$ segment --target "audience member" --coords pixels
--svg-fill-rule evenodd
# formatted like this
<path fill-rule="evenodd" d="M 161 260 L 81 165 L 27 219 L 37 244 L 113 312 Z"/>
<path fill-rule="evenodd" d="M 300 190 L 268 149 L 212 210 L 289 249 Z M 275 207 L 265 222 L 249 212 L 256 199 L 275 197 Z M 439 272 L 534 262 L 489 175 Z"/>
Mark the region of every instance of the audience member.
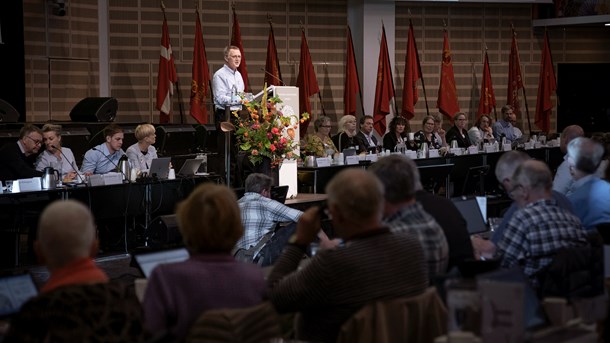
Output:
<path fill-rule="evenodd" d="M 520 139 L 523 135 L 522 131 L 517 126 L 517 122 L 516 117 L 512 117 L 510 122 L 513 128 L 514 135 L 515 139 L 516 140 Z"/>
<path fill-rule="evenodd" d="M 339 133 L 331 138 L 340 153 L 345 149 L 350 148 L 355 148 L 358 153 L 366 151 L 365 142 L 361 141 L 357 136 L 356 119 L 353 115 L 344 115 L 339 121 L 338 125 L 339 129 Z"/>
<path fill-rule="evenodd" d="M 326 116 L 321 116 L 314 121 L 314 134 L 310 134 L 306 136 L 304 150 L 318 157 L 325 157 L 329 155 L 333 156 L 338 151 L 330 137 L 331 125 L 331 119 Z"/>
<path fill-rule="evenodd" d="M 149 171 L 153 159 L 157 159 L 157 153 L 156 149 L 153 145 L 156 141 L 156 131 L 154 126 L 150 124 L 141 124 L 136 127 L 134 134 L 138 142 L 132 145 L 126 150 L 126 154 L 131 164 L 131 168 L 136 168 L 142 171 Z"/>
<path fill-rule="evenodd" d="M 447 271 L 449 250 L 447 241 L 442 229 L 433 217 L 429 215 L 415 199 L 416 184 L 419 179 L 419 173 L 414 162 L 403 155 L 391 155 L 381 159 L 369 168 L 377 176 L 384 186 L 385 191 L 384 214 L 383 222 L 393 233 L 404 232 L 417 238 L 422 246 L 428 267 L 428 275 L 431 281 L 437 276 L 445 274 Z"/>
<path fill-rule="evenodd" d="M 521 164 L 517 169 L 512 178 L 513 187 L 510 194 L 520 208 L 512 217 L 507 226 L 505 234 L 498 244 L 498 254 L 501 258 L 501 266 L 507 268 L 522 266 L 524 272 L 529 278 L 533 285 L 537 285 L 536 273 L 552 261 L 552 254 L 563 248 L 588 245 L 585 231 L 578 218 L 557 205 L 552 198 L 552 175 L 547 165 L 540 161 L 530 160 Z"/>
<path fill-rule="evenodd" d="M 36 248 L 36 253 L 50 271 L 50 277 L 41 290 L 41 294 L 24 304 L 18 316 L 12 320 L 10 330 L 4 342 L 138 342 L 145 341 L 141 307 L 134 293 L 127 291 L 125 285 L 109 283 L 107 275 L 97 267 L 91 257 L 97 253 L 97 244 L 94 220 L 88 208 L 79 202 L 69 200 L 54 202 L 43 211 L 40 218 Z"/>
<path fill-rule="evenodd" d="M 105 142 L 89 150 L 85 154 L 84 159 L 80 170 L 86 175 L 99 174 L 104 174 L 117 169 L 120 159 L 125 153 L 121 148 L 123 143 L 124 134 L 122 129 L 117 124 L 111 124 L 106 126 L 103 131 Z"/>
<path fill-rule="evenodd" d="M 299 210 L 293 209 L 277 201 L 270 198 L 273 179 L 265 174 L 257 173 L 252 173 L 245 179 L 245 193 L 243 197 L 238 200 L 244 232 L 243 236 L 237 241 L 236 249 L 249 249 L 257 245 L 262 238 L 268 233 L 272 233 L 278 224 L 284 222 L 292 222 L 296 223 L 302 214 Z M 277 231 L 290 230 L 291 232 L 282 232 L 278 234 L 286 237 L 282 245 L 276 248 L 280 251 L 294 230 L 295 226 L 289 228 L 284 228 Z"/>
<path fill-rule="evenodd" d="M 571 173 L 575 181 L 572 186 L 572 192 L 568 197 L 572 204 L 576 215 L 581 221 L 586 230 L 591 231 L 596 229 L 596 225 L 604 223 L 610 223 L 610 183 L 599 178 L 596 173 L 605 149 L 598 143 L 588 138 L 579 137 L 574 139 L 568 144 L 567 149 L 568 162 L 570 166 Z"/>
<path fill-rule="evenodd" d="M 500 186 L 504 189 L 506 193 L 510 195 L 515 186 L 512 180 L 513 175 L 519 166 L 530 159 L 529 155 L 521 151 L 514 150 L 503 153 L 496 164 L 495 170 L 495 174 Z M 507 226 L 515 213 L 519 208 L 518 203 L 513 202 L 504 214 L 500 223 L 493 232 L 490 240 L 485 240 L 478 237 L 472 237 L 472 242 L 476 255 L 480 256 L 489 257 L 493 256 L 496 250 L 496 246 L 504 237 Z M 552 190 L 551 195 L 558 206 L 568 213 L 573 213 L 571 202 L 562 194 Z"/>
<path fill-rule="evenodd" d="M 401 151 L 407 149 L 408 140 L 407 133 L 407 121 L 404 117 L 396 116 L 392 118 L 389 124 L 388 131 L 383 137 L 383 150 L 389 150 L 392 152 L 397 151 Z"/>
<path fill-rule="evenodd" d="M 481 142 L 488 143 L 495 141 L 493 134 L 493 130 L 490 126 L 492 121 L 489 115 L 483 114 L 478 119 L 476 123 L 473 127 L 468 130 L 468 134 L 470 142 L 474 145 L 479 145 Z"/>
<path fill-rule="evenodd" d="M 265 286 L 261 269 L 255 265 L 235 261 L 230 252 L 243 233 L 239 209 L 234 192 L 225 186 L 207 183 L 197 187 L 188 198 L 179 204 L 176 211 L 178 226 L 190 255 L 186 261 L 159 265 L 153 270 L 144 295 L 143 304 L 147 330 L 158 335 L 165 333 L 176 341 L 182 341 L 197 318 L 204 312 L 212 309 L 249 307 L 261 302 L 265 294 Z"/>
<path fill-rule="evenodd" d="M 427 116 L 423 118 L 422 125 L 422 130 L 418 131 L 415 135 L 415 142 L 418 144 L 428 144 L 430 148 L 434 149 L 438 149 L 446 145 L 446 142 L 442 140 L 439 140 L 436 134 L 435 129 L 436 122 L 433 116 Z M 443 134 L 441 139 L 445 139 L 445 135 Z M 439 129 L 442 130 L 442 128 Z"/>
<path fill-rule="evenodd" d="M 516 115 L 515 115 L 513 107 L 509 105 L 506 105 L 501 108 L 502 119 L 496 121 L 492 126 L 494 138 L 501 143 L 503 137 L 505 137 L 508 142 L 512 142 L 516 140 L 515 133 L 513 127 L 512 122 L 516 120 Z"/>
<path fill-rule="evenodd" d="M 299 264 L 308 245 L 315 239 L 320 227 L 321 211 L 318 207 L 309 208 L 299 220 L 295 236 L 291 236 L 291 244 L 287 245 L 268 278 L 271 301 L 280 312 L 300 311 L 296 332 L 297 339 L 310 341 L 335 342 L 341 325 L 364 305 L 372 301 L 419 295 L 426 289 L 428 282 L 425 259 L 419 242 L 409 234 L 394 234 L 381 225 L 384 197 L 383 186 L 373 174 L 360 169 L 347 169 L 337 174 L 326 187 L 328 209 L 336 234 L 345 240 L 344 246 L 318 252 L 309 263 L 299 269 Z"/>
<path fill-rule="evenodd" d="M 567 146 L 575 138 L 584 136 L 584 131 L 579 125 L 570 125 L 564 129 L 560 137 L 560 149 L 564 156 L 564 160 L 557 169 L 553 182 L 553 190 L 561 193 L 567 196 L 572 192 L 571 188 L 574 180 L 571 174 L 569 164 L 567 160 Z"/>
<path fill-rule="evenodd" d="M 44 143 L 46 148 L 38 157 L 36 164 L 36 170 L 41 171 L 47 167 L 52 167 L 60 172 L 63 180 L 68 181 L 73 180 L 76 176 L 77 170 L 75 159 L 72 150 L 62 146 L 61 131 L 61 126 L 54 124 L 45 124 L 42 129 Z"/>
<path fill-rule="evenodd" d="M 8 180 L 15 180 L 23 178 L 28 178 L 41 176 L 43 174 L 34 168 L 34 163 L 43 141 L 42 131 L 37 127 L 31 124 L 25 124 L 20 131 L 19 140 L 14 143 L 7 143 L 0 148 L 0 181 L 4 182 Z"/>
<path fill-rule="evenodd" d="M 470 141 L 467 129 L 467 118 L 465 114 L 460 112 L 456 114 L 454 118 L 455 122 L 454 126 L 450 128 L 446 135 L 446 140 L 451 143 L 456 140 L 458 147 L 463 148 L 467 148 L 472 145 L 471 141 Z"/>
<path fill-rule="evenodd" d="M 599 166 L 596 172 L 596 175 L 601 178 L 605 179 L 610 182 L 610 168 L 607 167 L 610 163 L 610 133 L 594 133 L 591 138 L 593 140 L 601 144 L 604 149 L 604 155 L 603 155 Z"/>
<path fill-rule="evenodd" d="M 421 183 L 419 172 L 415 174 L 415 196 L 416 200 L 423 208 L 428 213 L 434 218 L 441 227 L 447 241 L 449 251 L 447 271 L 457 266 L 465 260 L 472 259 L 474 255 L 466 220 L 463 217 L 453 202 L 446 198 L 425 191 Z"/>
<path fill-rule="evenodd" d="M 357 135 L 360 140 L 365 143 L 365 147 L 370 151 L 376 151 L 378 146 L 377 139 L 373 133 L 374 118 L 370 115 L 365 115 L 360 118 L 359 122 L 360 126 L 360 130 Z"/>

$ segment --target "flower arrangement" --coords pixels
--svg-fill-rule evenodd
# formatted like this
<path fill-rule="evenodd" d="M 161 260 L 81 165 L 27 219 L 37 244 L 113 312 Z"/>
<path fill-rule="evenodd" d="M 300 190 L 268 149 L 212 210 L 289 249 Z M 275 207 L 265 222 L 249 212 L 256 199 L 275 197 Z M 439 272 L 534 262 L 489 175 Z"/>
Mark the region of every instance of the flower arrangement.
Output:
<path fill-rule="evenodd" d="M 267 92 L 265 91 L 260 101 L 252 101 L 242 98 L 242 102 L 248 113 L 247 118 L 241 118 L 237 112 L 232 112 L 237 124 L 236 133 L 239 149 L 247 153 L 250 161 L 253 165 L 261 163 L 264 157 L 269 157 L 272 167 L 277 167 L 284 158 L 291 159 L 296 157 L 294 151 L 298 144 L 294 137 L 298 127 L 299 117 L 295 114 L 290 106 L 284 106 L 280 97 L 267 97 Z M 309 113 L 303 113 L 300 122 L 302 123 L 309 118 Z"/>

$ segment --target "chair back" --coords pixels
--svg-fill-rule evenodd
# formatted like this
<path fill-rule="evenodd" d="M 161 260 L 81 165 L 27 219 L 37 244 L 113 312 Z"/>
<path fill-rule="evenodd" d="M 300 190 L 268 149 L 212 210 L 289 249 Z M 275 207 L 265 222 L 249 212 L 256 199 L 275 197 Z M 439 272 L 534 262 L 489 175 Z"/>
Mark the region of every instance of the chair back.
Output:
<path fill-rule="evenodd" d="M 435 338 L 447 333 L 447 311 L 434 287 L 430 287 L 423 293 L 417 296 L 378 301 L 366 305 L 343 324 L 338 337 L 337 343 L 388 343 L 392 342 L 415 343 L 433 342 Z"/>
<path fill-rule="evenodd" d="M 268 342 L 273 338 L 277 338 L 281 337 L 280 319 L 273 305 L 269 302 L 264 302 L 260 304 L 252 307 L 237 309 L 223 309 L 206 311 L 199 317 L 190 330 L 185 342 L 196 343 L 202 342 L 209 343 L 251 343 Z"/>

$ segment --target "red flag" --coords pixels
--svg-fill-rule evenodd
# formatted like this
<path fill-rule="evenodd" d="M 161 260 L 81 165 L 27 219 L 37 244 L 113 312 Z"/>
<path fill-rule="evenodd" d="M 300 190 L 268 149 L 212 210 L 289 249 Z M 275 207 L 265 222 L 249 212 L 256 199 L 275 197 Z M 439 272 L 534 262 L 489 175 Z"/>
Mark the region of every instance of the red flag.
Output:
<path fill-rule="evenodd" d="M 489 64 L 487 50 L 485 56 L 483 72 L 479 105 L 477 114 L 477 118 L 484 114 L 490 114 L 493 110 L 496 105 L 496 101 L 492 83 Z"/>
<path fill-rule="evenodd" d="M 160 111 L 160 123 L 168 123 L 171 109 L 171 97 L 173 94 L 173 84 L 177 82 L 178 78 L 176 72 L 170 41 L 167 22 L 164 14 L 161 44 L 159 66 L 158 71 L 157 94 L 156 108 Z"/>
<path fill-rule="evenodd" d="M 551 98 L 552 93 L 556 91 L 557 87 L 548 37 L 546 30 L 545 32 L 544 43 L 541 59 L 540 71 L 536 110 L 536 116 L 535 123 L 542 131 L 548 133 L 550 129 L 550 116 L 552 111 L 553 105 Z"/>
<path fill-rule="evenodd" d="M 442 114 L 452 119 L 455 114 L 460 111 L 457 97 L 457 93 L 454 76 L 451 53 L 449 46 L 447 30 L 444 33 L 444 38 L 441 69 L 441 76 L 438 94 L 437 107 Z"/>
<path fill-rule="evenodd" d="M 268 39 L 267 52 L 264 82 L 268 85 L 272 85 L 279 86 L 283 84 L 281 76 L 280 68 L 275 41 L 272 24 L 269 22 L 270 28 Z"/>
<path fill-rule="evenodd" d="M 296 86 L 299 87 L 300 113 L 306 112 L 311 114 L 311 105 L 309 99 L 310 96 L 319 92 L 319 88 L 316 77 L 310 54 L 304 31 L 302 31 L 299 71 L 296 83 Z M 308 120 L 300 124 L 300 133 L 301 137 L 304 137 L 307 131 L 309 120 Z"/>
<path fill-rule="evenodd" d="M 241 55 L 241 61 L 239 66 L 237 69 L 240 73 L 242 77 L 244 84 L 244 92 L 249 92 L 249 82 L 246 61 L 241 36 L 240 26 L 236 15 L 235 8 L 233 8 L 233 23 L 231 41 L 231 45 L 239 48 Z"/>
<path fill-rule="evenodd" d="M 345 114 L 356 115 L 356 104 L 357 100 L 356 96 L 360 91 L 360 87 L 358 78 L 358 74 L 353 43 L 350 26 L 347 27 L 347 50 L 344 94 Z"/>
<path fill-rule="evenodd" d="M 411 120 L 415 115 L 414 105 L 417 103 L 418 99 L 417 80 L 421 79 L 421 70 L 419 62 L 418 53 L 415 40 L 412 23 L 410 22 L 409 27 L 407 49 L 405 60 L 404 85 L 403 92 L 402 115 Z"/>
<path fill-rule="evenodd" d="M 520 61 L 516 36 L 513 30 L 513 35 L 510 54 L 509 57 L 509 71 L 508 80 L 507 103 L 508 105 L 512 106 L 514 112 L 517 118 L 520 118 L 520 113 L 519 90 L 523 88 L 522 76 L 521 72 Z"/>
<path fill-rule="evenodd" d="M 192 117 L 196 119 L 199 124 L 204 124 L 208 122 L 208 113 L 205 101 L 208 91 L 209 79 L 210 81 L 209 69 L 202 35 L 202 31 L 198 11 L 196 11 L 196 27 L 194 49 L 193 57 L 192 74 L 190 101 L 190 113 Z"/>
<path fill-rule="evenodd" d="M 390 60 L 384 26 L 382 24 L 382 36 L 381 40 L 378 67 L 373 114 L 374 118 L 374 127 L 379 135 L 383 135 L 386 130 L 386 115 L 390 113 L 390 101 L 395 96 L 395 92 L 393 84 Z"/>

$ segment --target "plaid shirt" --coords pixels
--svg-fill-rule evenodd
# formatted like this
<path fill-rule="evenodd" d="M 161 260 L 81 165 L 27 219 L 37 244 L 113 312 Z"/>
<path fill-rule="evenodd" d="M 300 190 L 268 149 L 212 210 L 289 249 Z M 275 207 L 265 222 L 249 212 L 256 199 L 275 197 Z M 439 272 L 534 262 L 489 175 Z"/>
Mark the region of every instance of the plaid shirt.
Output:
<path fill-rule="evenodd" d="M 525 260 L 524 273 L 529 277 L 533 284 L 537 285 L 534 274 L 551 262 L 553 253 L 562 248 L 566 247 L 587 245 L 586 232 L 577 217 L 556 205 L 555 200 L 548 200 L 539 200 L 529 204 L 516 212 L 508 224 L 503 238 L 498 244 L 498 253 L 502 255 L 501 266 L 507 268 L 519 265 L 520 260 Z"/>
<path fill-rule="evenodd" d="M 238 202 L 240 209 L 244 231 L 244 236 L 236 243 L 236 248 L 242 248 L 247 249 L 257 244 L 266 233 L 273 229 L 276 224 L 280 222 L 297 222 L 303 212 L 286 206 L 279 202 L 265 197 L 260 194 L 251 192 L 247 192 Z"/>
<path fill-rule="evenodd" d="M 436 275 L 441 275 L 446 273 L 448 264 L 448 245 L 445 235 L 440 226 L 432 216 L 427 213 L 419 203 L 416 203 L 405 207 L 388 217 L 384 219 L 384 224 L 393 232 L 403 232 L 413 234 L 420 242 L 424 251 L 424 255 L 428 265 L 429 277 L 431 281 Z"/>

